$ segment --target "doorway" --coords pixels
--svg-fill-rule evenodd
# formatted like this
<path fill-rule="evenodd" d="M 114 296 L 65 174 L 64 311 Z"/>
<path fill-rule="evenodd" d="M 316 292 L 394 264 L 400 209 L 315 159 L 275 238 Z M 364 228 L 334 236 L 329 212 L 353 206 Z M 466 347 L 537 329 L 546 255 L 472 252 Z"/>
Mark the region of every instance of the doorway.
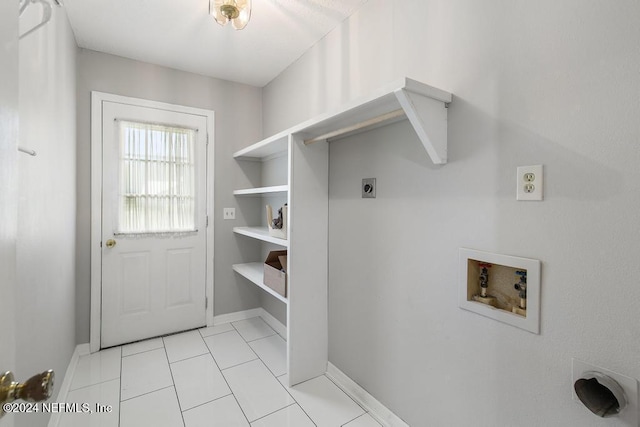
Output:
<path fill-rule="evenodd" d="M 213 321 L 213 224 L 208 222 L 208 213 L 213 211 L 213 145 L 210 138 L 213 133 L 213 112 L 199 109 L 97 92 L 92 92 L 92 188 L 91 351 L 148 338 L 205 326 Z"/>

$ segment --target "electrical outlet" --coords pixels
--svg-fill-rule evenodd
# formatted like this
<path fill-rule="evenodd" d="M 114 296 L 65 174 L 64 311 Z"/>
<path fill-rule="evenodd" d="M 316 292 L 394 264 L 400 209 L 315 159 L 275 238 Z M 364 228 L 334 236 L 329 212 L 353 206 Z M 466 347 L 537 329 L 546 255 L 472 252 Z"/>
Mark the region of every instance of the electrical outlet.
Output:
<path fill-rule="evenodd" d="M 224 208 L 223 211 L 223 216 L 224 220 L 231 220 L 235 219 L 235 208 Z"/>
<path fill-rule="evenodd" d="M 366 179 L 362 179 L 362 198 L 376 198 L 376 178 L 368 178 Z"/>
<path fill-rule="evenodd" d="M 531 166 L 523 166 L 517 168 L 517 200 L 521 200 L 538 201 L 543 200 L 543 165 L 535 165 Z"/>

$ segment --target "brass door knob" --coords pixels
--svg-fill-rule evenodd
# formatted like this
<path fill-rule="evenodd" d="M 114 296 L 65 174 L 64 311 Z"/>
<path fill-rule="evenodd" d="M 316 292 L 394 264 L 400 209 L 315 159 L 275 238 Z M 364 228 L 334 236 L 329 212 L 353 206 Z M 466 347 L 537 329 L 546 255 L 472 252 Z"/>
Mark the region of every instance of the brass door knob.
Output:
<path fill-rule="evenodd" d="M 116 241 L 114 239 L 110 239 L 106 241 L 106 247 L 108 248 L 112 248 L 116 245 Z"/>
<path fill-rule="evenodd" d="M 33 376 L 23 383 L 15 382 L 13 373 L 9 371 L 0 376 L 0 417 L 4 416 L 4 411 L 1 405 L 5 403 L 9 403 L 19 399 L 32 402 L 37 402 L 46 400 L 50 398 L 53 391 L 54 379 L 54 370 L 49 370 Z"/>

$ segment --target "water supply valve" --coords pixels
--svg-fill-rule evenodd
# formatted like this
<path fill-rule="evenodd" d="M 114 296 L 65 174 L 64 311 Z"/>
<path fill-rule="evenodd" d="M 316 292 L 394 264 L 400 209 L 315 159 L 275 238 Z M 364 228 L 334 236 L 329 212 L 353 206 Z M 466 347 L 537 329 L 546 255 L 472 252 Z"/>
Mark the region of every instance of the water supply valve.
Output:
<path fill-rule="evenodd" d="M 492 265 L 488 263 L 479 263 L 478 265 L 481 269 L 479 276 L 480 294 L 472 296 L 474 301 L 493 306 L 495 307 L 497 303 L 496 298 L 492 296 L 487 293 L 489 278 L 488 270 Z"/>
<path fill-rule="evenodd" d="M 516 275 L 519 276 L 519 282 L 514 285 L 514 289 L 519 291 L 518 295 L 520 299 L 519 307 L 513 307 L 512 312 L 518 314 L 526 316 L 526 311 L 527 305 L 526 301 L 527 295 L 527 272 L 523 270 L 516 271 Z"/>
<path fill-rule="evenodd" d="M 479 263 L 481 264 L 477 264 L 481 267 L 481 272 L 479 276 L 479 282 L 481 290 L 481 296 L 483 297 L 487 297 L 488 279 L 488 270 L 491 266 L 491 264 L 485 263 Z"/>

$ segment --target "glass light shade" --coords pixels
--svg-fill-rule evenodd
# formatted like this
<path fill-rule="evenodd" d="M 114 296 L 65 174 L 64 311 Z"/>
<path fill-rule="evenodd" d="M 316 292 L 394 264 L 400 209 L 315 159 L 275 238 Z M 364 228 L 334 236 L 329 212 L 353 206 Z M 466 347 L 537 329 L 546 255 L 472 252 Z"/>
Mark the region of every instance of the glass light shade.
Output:
<path fill-rule="evenodd" d="M 210 0 L 210 14 L 214 16 L 216 20 L 216 22 L 223 26 L 230 22 L 235 30 L 242 30 L 247 24 L 251 15 L 251 0 Z"/>

